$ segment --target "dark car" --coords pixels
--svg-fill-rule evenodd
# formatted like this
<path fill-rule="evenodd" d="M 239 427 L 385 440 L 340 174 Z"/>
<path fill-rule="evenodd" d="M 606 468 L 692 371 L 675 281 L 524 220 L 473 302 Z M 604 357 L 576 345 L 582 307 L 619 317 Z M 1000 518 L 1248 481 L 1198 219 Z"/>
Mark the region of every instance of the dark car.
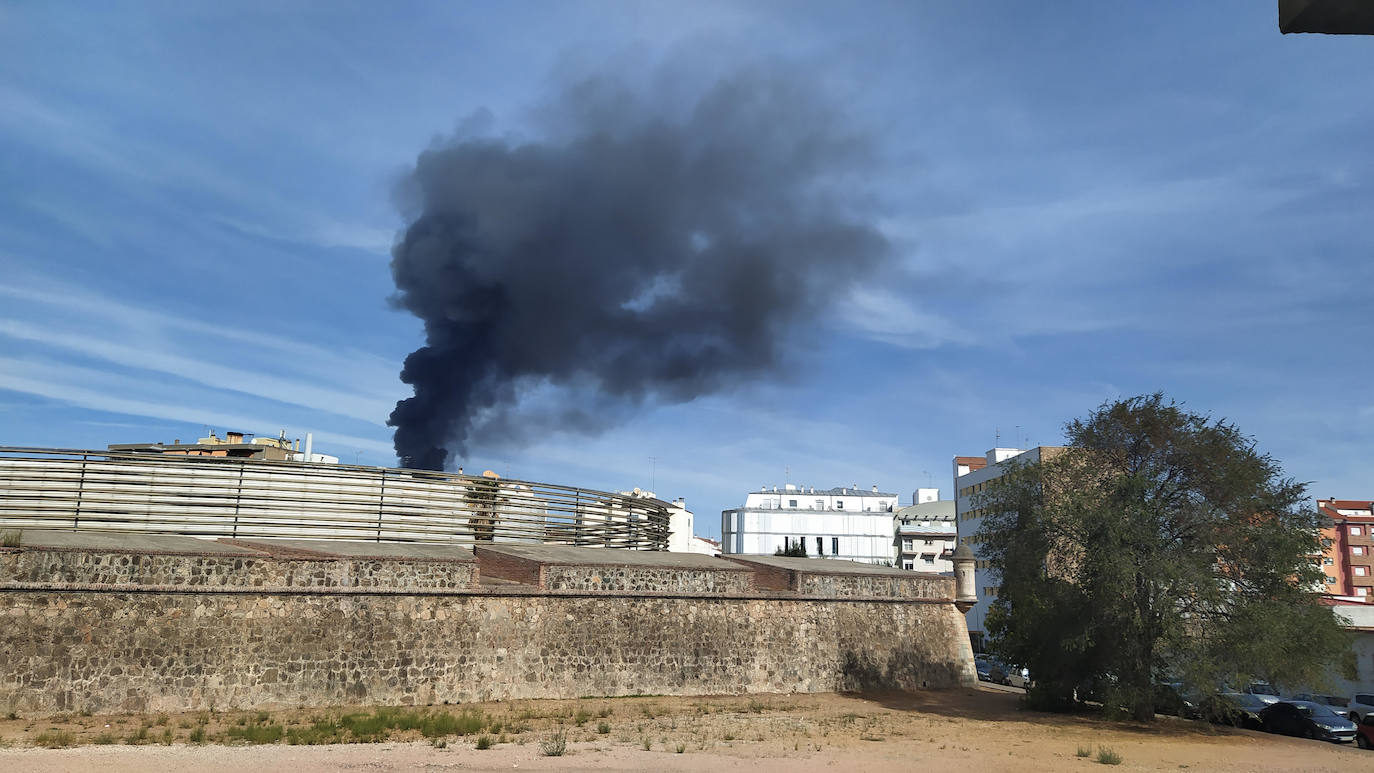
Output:
<path fill-rule="evenodd" d="M 1363 749 L 1374 749 L 1374 713 L 1366 716 L 1364 720 L 1357 729 L 1356 742 L 1359 747 Z"/>
<path fill-rule="evenodd" d="M 1348 699 L 1342 696 L 1338 696 L 1304 693 L 1300 693 L 1288 697 L 1286 700 L 1291 701 L 1309 701 L 1344 710 L 1348 704 Z M 1343 710 L 1337 713 L 1344 713 Z"/>
<path fill-rule="evenodd" d="M 1201 698 L 1199 709 L 1199 715 L 1214 723 L 1223 724 L 1250 729 L 1258 729 L 1262 727 L 1261 713 L 1269 704 L 1257 695 L 1246 693 L 1227 692 Z"/>
<path fill-rule="evenodd" d="M 1006 672 L 1004 667 L 994 659 L 986 655 L 976 655 L 974 659 L 978 677 L 981 681 L 988 681 L 996 683 L 1003 683 L 1006 679 Z"/>
<path fill-rule="evenodd" d="M 1279 701 L 1259 712 L 1262 728 L 1268 732 L 1342 743 L 1348 743 L 1356 738 L 1357 730 L 1355 723 L 1333 711 L 1327 706 L 1309 701 Z"/>

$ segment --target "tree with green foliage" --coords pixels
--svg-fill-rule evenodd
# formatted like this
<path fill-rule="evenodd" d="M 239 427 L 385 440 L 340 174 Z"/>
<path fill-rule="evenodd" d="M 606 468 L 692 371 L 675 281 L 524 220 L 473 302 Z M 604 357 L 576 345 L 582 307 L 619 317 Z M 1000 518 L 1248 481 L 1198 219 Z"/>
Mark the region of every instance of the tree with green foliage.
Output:
<path fill-rule="evenodd" d="M 1064 708 L 1089 694 L 1112 712 L 1124 712 L 1141 721 L 1153 718 L 1158 683 L 1180 681 L 1205 694 L 1258 677 L 1279 685 L 1320 685 L 1333 662 L 1350 669 L 1350 641 L 1331 608 L 1320 603 L 1321 516 L 1306 505 L 1305 485 L 1284 476 L 1278 464 L 1229 422 L 1191 413 L 1159 393 L 1104 404 L 1088 417 L 1066 425 L 1068 447 L 1044 450 L 1038 462 L 1018 465 L 980 494 L 975 504 L 988 512 L 976 537 L 981 558 L 1000 576 L 1000 589 L 987 618 L 991 649 L 1008 662 L 1028 667 L 1035 679 L 1027 700 L 1037 708 Z"/>
<path fill-rule="evenodd" d="M 775 550 L 774 556 L 793 557 L 800 557 L 804 558 L 808 555 L 802 537 L 796 540 L 786 539 L 786 548 L 780 547 Z"/>

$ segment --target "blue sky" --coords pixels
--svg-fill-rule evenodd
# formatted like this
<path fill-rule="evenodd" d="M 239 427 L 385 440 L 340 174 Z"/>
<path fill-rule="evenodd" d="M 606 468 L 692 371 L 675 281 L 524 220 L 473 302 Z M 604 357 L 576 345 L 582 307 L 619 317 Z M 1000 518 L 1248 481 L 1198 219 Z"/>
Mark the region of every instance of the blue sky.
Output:
<path fill-rule="evenodd" d="M 553 432 L 527 447 L 475 448 L 465 468 L 598 488 L 654 487 L 662 497 L 686 497 L 706 535 L 718 534 L 717 514 L 762 484 L 873 485 L 905 495 L 929 483 L 950 494 L 950 457 L 1004 445 L 1057 443 L 1064 422 L 1112 398 L 1162 390 L 1193 409 L 1232 419 L 1318 496 L 1374 498 L 1374 227 L 1374 38 L 1279 35 L 1273 4 L 1246 2 L 1151 4 L 899 3 L 638 3 L 0 3 L 0 444 L 100 448 L 109 443 L 196 438 L 206 426 L 296 437 L 314 431 L 317 450 L 367 464 L 395 464 L 385 417 L 409 389 L 396 378 L 403 358 L 422 341 L 419 321 L 390 307 L 389 245 L 405 225 L 392 196 L 398 179 L 426 146 L 483 107 L 504 127 L 520 128 L 556 74 L 584 65 L 754 57 L 801 62 L 879 142 L 882 169 L 868 182 L 901 263 L 837 302 L 838 313 L 788 345 L 787 374 L 680 405 L 642 408 L 596 438 Z"/>

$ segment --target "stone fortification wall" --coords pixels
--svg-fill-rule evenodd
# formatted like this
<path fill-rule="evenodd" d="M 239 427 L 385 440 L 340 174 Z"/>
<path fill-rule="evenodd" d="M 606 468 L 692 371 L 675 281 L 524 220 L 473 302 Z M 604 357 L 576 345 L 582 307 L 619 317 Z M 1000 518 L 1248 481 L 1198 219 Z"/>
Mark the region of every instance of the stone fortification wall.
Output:
<path fill-rule="evenodd" d="M 476 563 L 425 561 L 412 562 L 343 558 L 319 559 L 287 559 L 252 553 L 215 555 L 152 554 L 46 550 L 0 551 L 0 582 L 60 585 L 179 586 L 194 588 L 350 588 L 423 590 L 465 588 L 475 583 Z"/>
<path fill-rule="evenodd" d="M 671 571 L 655 567 L 615 566 L 592 567 L 555 565 L 544 567 L 543 586 L 552 590 L 615 591 L 668 591 L 706 594 L 723 592 L 742 593 L 751 590 L 748 574 L 743 572 L 727 572 L 692 570 L 688 569 Z"/>
<path fill-rule="evenodd" d="M 260 557 L 146 555 L 124 564 L 133 553 L 0 549 L 0 710 L 34 714 L 88 710 L 93 712 L 263 708 L 367 703 L 404 705 L 496 699 L 600 695 L 839 691 L 866 688 L 940 688 L 976 682 L 964 619 L 952 603 L 952 584 L 932 577 L 925 600 L 880 596 L 820 597 L 757 589 L 736 564 L 721 563 L 719 591 L 683 590 L 711 566 L 684 560 L 679 567 L 661 555 L 609 565 L 609 551 L 585 559 L 579 568 L 611 578 L 626 570 L 621 586 L 643 590 L 604 590 L 614 583 L 592 583 L 586 591 L 551 588 L 504 579 L 435 588 L 362 587 L 290 567 L 300 560 L 264 554 Z M 420 576 L 446 563 L 453 572 L 472 571 L 472 562 L 406 561 L 395 558 L 377 561 Z M 232 578 L 254 571 L 273 587 L 252 587 Z"/>

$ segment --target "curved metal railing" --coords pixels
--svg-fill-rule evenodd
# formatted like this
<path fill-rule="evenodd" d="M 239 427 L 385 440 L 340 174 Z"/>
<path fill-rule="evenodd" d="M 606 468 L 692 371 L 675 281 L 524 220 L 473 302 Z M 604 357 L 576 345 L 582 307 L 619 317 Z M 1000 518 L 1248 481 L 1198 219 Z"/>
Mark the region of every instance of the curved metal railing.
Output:
<path fill-rule="evenodd" d="M 457 543 L 506 542 L 546 543 L 648 550 L 666 549 L 669 519 L 668 505 L 658 500 L 535 482 L 477 477 L 429 471 L 359 466 L 126 452 L 0 447 L 0 528 L 35 528 L 176 534 L 209 537 L 298 538 Z"/>

